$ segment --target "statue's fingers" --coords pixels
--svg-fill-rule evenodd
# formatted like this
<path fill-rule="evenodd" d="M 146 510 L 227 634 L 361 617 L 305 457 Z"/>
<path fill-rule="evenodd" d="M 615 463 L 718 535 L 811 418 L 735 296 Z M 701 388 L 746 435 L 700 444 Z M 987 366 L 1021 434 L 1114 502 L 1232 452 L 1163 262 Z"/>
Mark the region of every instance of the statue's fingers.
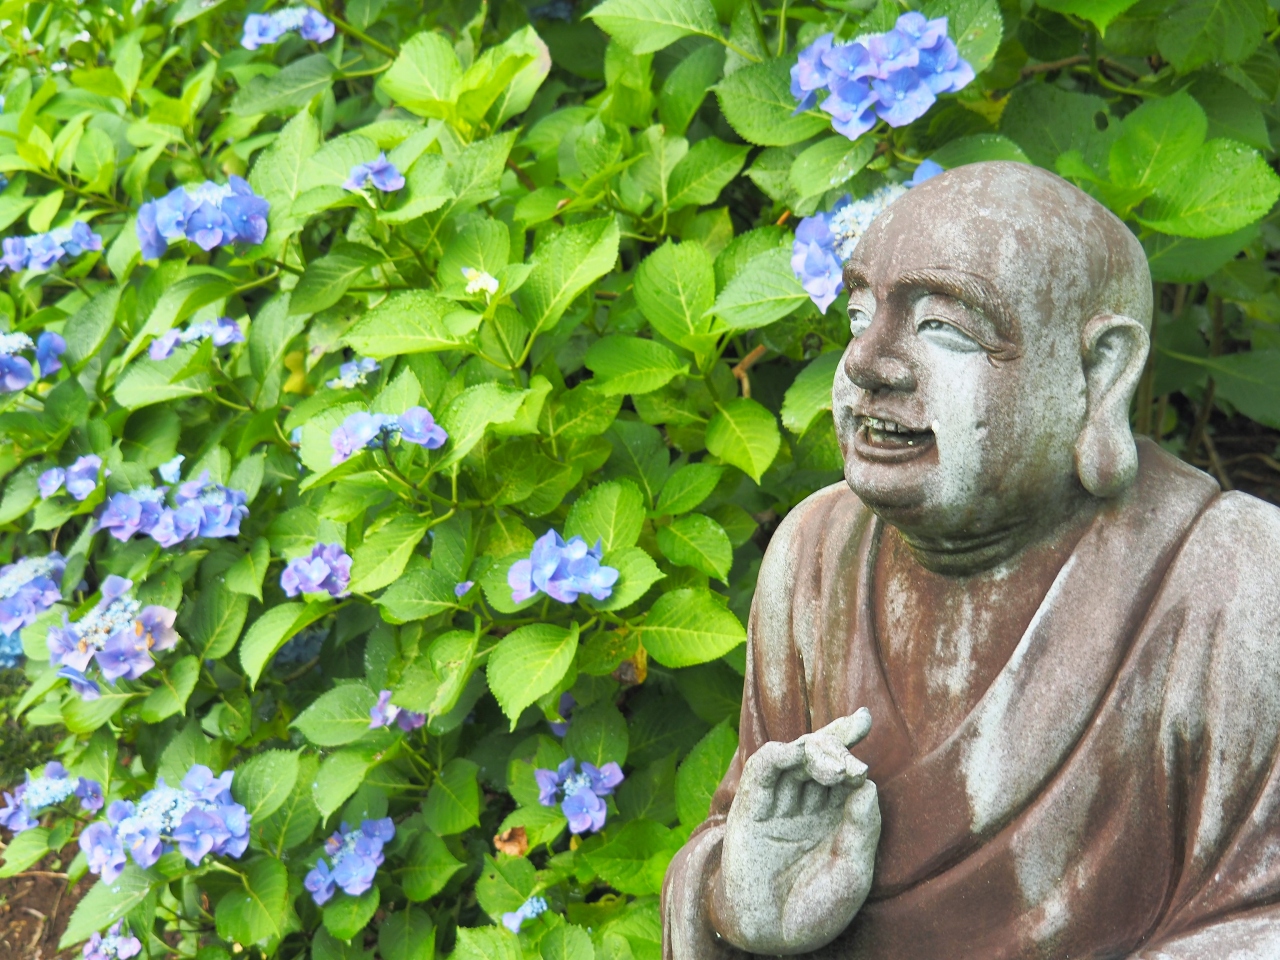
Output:
<path fill-rule="evenodd" d="M 827 807 L 831 789 L 814 780 L 807 780 L 802 785 L 801 790 L 800 809 L 802 814 L 809 815 L 815 814 Z"/>
<path fill-rule="evenodd" d="M 850 715 L 838 718 L 817 731 L 814 735 L 835 740 L 849 749 L 863 739 L 871 731 L 872 721 L 870 711 L 864 707 L 859 709 Z"/>
<path fill-rule="evenodd" d="M 867 767 L 850 754 L 847 748 L 833 738 L 815 736 L 806 741 L 804 763 L 805 772 L 816 781 L 827 787 L 844 784 L 856 787 L 865 779 Z"/>
<path fill-rule="evenodd" d="M 801 796 L 804 783 L 811 782 L 802 769 L 798 767 L 785 772 L 779 777 L 774 794 L 772 816 L 785 818 L 797 816 L 801 809 Z"/>
<path fill-rule="evenodd" d="M 787 743 L 777 742 L 764 743 L 746 762 L 737 794 L 749 804 L 749 812 L 753 819 L 762 820 L 771 816 L 775 808 L 775 795 L 779 779 L 788 771 L 803 763 L 804 745 L 800 740 Z"/>

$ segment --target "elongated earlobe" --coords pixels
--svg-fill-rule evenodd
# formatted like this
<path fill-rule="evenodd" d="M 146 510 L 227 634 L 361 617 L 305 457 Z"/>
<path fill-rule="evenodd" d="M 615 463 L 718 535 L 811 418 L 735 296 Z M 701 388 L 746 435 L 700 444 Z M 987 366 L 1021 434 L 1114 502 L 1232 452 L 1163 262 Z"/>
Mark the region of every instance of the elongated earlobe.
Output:
<path fill-rule="evenodd" d="M 1087 395 L 1085 423 L 1075 445 L 1075 461 L 1081 484 L 1092 494 L 1101 498 L 1115 497 L 1134 481 L 1138 464 L 1136 446 L 1129 423 L 1129 408 L 1143 370 L 1149 348 L 1149 336 L 1141 324 L 1129 317 L 1113 315 L 1101 315 L 1090 319 L 1083 333 L 1083 355 Z"/>

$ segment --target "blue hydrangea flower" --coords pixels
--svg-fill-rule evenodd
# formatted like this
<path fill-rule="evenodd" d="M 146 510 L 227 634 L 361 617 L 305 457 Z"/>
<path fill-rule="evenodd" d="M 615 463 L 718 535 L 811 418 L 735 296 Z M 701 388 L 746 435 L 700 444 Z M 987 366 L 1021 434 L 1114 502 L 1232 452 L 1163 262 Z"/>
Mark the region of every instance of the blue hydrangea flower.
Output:
<path fill-rule="evenodd" d="M 64 257 L 77 256 L 90 251 L 98 252 L 103 249 L 102 238 L 83 222 L 77 221 L 70 226 L 57 228 L 44 233 L 23 237 L 8 238 L 3 241 L 3 255 L 0 259 L 0 265 L 16 272 L 27 268 L 38 272 L 48 270 Z"/>
<path fill-rule="evenodd" d="M 150 534 L 165 511 L 164 496 L 168 487 L 138 487 L 128 493 L 120 492 L 112 495 L 98 518 L 98 528 L 106 530 L 119 541 L 129 541 L 136 533 Z"/>
<path fill-rule="evenodd" d="M 601 564 L 602 552 L 600 541 L 592 548 L 580 537 L 576 536 L 565 542 L 555 530 L 550 530 L 535 542 L 529 558 L 516 561 L 508 571 L 508 584 L 511 588 L 513 603 L 522 603 L 540 591 L 561 602 L 573 604 L 583 592 L 599 600 L 608 599 L 619 576 L 619 570 Z"/>
<path fill-rule="evenodd" d="M 349 416 L 331 434 L 331 446 L 334 452 L 330 460 L 333 465 L 340 464 L 365 448 L 379 446 L 386 442 L 402 440 L 420 445 L 428 449 L 438 449 L 446 442 L 448 435 L 436 422 L 428 410 L 416 405 L 399 416 L 358 412 Z"/>
<path fill-rule="evenodd" d="M 22 664 L 24 656 L 20 635 L 16 634 L 0 634 L 0 670 L 14 669 Z"/>
<path fill-rule="evenodd" d="M 406 182 L 404 177 L 400 172 L 386 157 L 385 152 L 380 152 L 376 159 L 367 163 L 359 163 L 352 167 L 348 178 L 343 185 L 346 190 L 359 191 L 371 182 L 375 188 L 383 192 L 393 192 L 402 189 Z"/>
<path fill-rule="evenodd" d="M 925 159 L 919 164 L 912 177 L 906 182 L 906 186 L 913 187 L 918 185 L 946 171 L 941 165 L 930 159 Z"/>
<path fill-rule="evenodd" d="M 351 896 L 360 896 L 371 887 L 377 869 L 383 862 L 382 847 L 395 836 L 395 826 L 392 820 L 388 817 L 377 820 L 364 820 L 359 829 L 352 829 L 346 822 L 325 842 L 325 850 L 328 860 L 321 858 L 304 879 L 304 885 L 317 905 L 322 905 L 334 895 L 336 885 Z"/>
<path fill-rule="evenodd" d="M 64 487 L 71 496 L 78 501 L 84 501 L 97 487 L 98 476 L 102 466 L 102 459 L 95 455 L 80 456 L 68 469 L 55 467 L 43 472 L 37 480 L 42 499 L 48 499 Z"/>
<path fill-rule="evenodd" d="M 242 805 L 235 802 L 230 791 L 233 775 L 229 770 L 217 777 L 203 764 L 194 764 L 177 788 L 168 786 L 162 777 L 139 801 L 116 801 L 108 808 L 107 820 L 94 823 L 81 834 L 80 844 L 86 855 L 90 870 L 108 883 L 114 882 L 124 867 L 126 852 L 143 870 L 154 865 L 164 853 L 176 848 L 193 866 L 197 866 L 209 855 L 240 858 L 248 847 L 250 816 Z"/>
<path fill-rule="evenodd" d="M 173 458 L 160 466 L 158 470 L 162 480 L 169 484 L 174 484 L 179 482 L 181 474 L 181 467 L 185 459 L 184 455 L 178 454 Z"/>
<path fill-rule="evenodd" d="M 65 567 L 65 559 L 56 551 L 42 557 L 26 557 L 0 568 L 0 636 L 17 640 L 20 631 L 35 622 L 39 615 L 57 603 L 61 597 L 60 584 Z M 20 654 L 21 645 L 18 639 L 16 648 Z"/>
<path fill-rule="evenodd" d="M 24 783 L 3 794 L 5 805 L 0 811 L 0 824 L 16 834 L 38 826 L 40 815 L 74 797 L 78 799 L 80 808 L 85 811 L 95 812 L 103 806 L 104 801 L 101 783 L 82 777 L 71 779 L 61 762 L 53 761 L 45 766 L 43 774 L 33 779 L 28 771 Z"/>
<path fill-rule="evenodd" d="M 835 44 L 833 34 L 822 35 L 800 52 L 791 73 L 791 92 L 797 101 L 796 112 L 811 109 L 825 90 L 820 108 L 832 115 L 835 130 L 854 140 L 871 129 L 878 118 L 897 128 L 906 125 L 924 115 L 939 94 L 959 91 L 974 79 L 973 67 L 960 57 L 954 42 L 947 35 L 947 18 L 928 19 L 918 12 L 902 13 L 892 30 L 859 38 L 849 43 Z"/>
<path fill-rule="evenodd" d="M 339 368 L 339 376 L 326 382 L 326 386 L 332 389 L 352 389 L 366 384 L 369 376 L 380 369 L 379 363 L 371 358 L 360 358 L 341 364 Z"/>
<path fill-rule="evenodd" d="M 606 824 L 607 810 L 603 797 L 610 795 L 625 779 L 617 762 L 610 762 L 599 768 L 588 762 L 581 762 L 579 771 L 575 772 L 575 760 L 571 757 L 560 764 L 556 770 L 535 769 L 535 779 L 539 787 L 539 802 L 544 806 L 555 806 L 558 802 L 568 822 L 571 833 L 578 834 L 598 832 Z"/>
<path fill-rule="evenodd" d="M 19 354 L 34 349 L 41 379 L 51 376 L 61 368 L 60 357 L 66 348 L 65 340 L 59 335 L 50 331 L 44 331 L 36 343 L 25 333 L 0 334 L 0 394 L 21 391 L 35 382 L 36 376 L 30 361 Z"/>
<path fill-rule="evenodd" d="M 149 355 L 152 360 L 162 360 L 170 357 L 178 345 L 210 339 L 216 347 L 223 347 L 233 343 L 244 342 L 244 335 L 238 323 L 230 317 L 221 317 L 215 320 L 191 324 L 185 329 L 174 328 L 152 341 L 149 347 Z"/>
<path fill-rule="evenodd" d="M 456 597 L 460 599 L 466 595 L 474 586 L 474 581 L 467 580 L 456 583 L 454 590 Z"/>
<path fill-rule="evenodd" d="M 51 331 L 46 331 L 40 334 L 36 344 L 36 357 L 42 379 L 55 373 L 63 367 L 60 358 L 65 352 L 67 347 L 65 339 L 60 335 Z"/>
<path fill-rule="evenodd" d="M 72 624 L 64 613 L 62 627 L 51 627 L 47 640 L 52 666 L 74 671 L 68 678 L 77 681 L 77 691 L 86 699 L 96 699 L 100 694 L 96 683 L 84 675 L 91 662 L 96 660 L 103 677 L 112 683 L 121 677 L 137 679 L 155 665 L 151 652 L 167 650 L 176 644 L 179 635 L 173 629 L 176 611 L 155 605 L 144 607 L 131 594 L 132 581 L 111 574 L 103 581 L 100 601 L 83 617 Z"/>
<path fill-rule="evenodd" d="M 252 14 L 246 17 L 241 43 L 245 49 L 254 50 L 261 46 L 275 43 L 288 32 L 297 31 L 305 39 L 318 43 L 322 43 L 332 38 L 335 31 L 334 25 L 318 11 L 308 7 L 288 7 L 266 14 Z"/>
<path fill-rule="evenodd" d="M 142 949 L 141 941 L 137 937 L 121 932 L 123 921 L 116 921 L 110 928 L 106 937 L 98 932 L 93 933 L 82 949 L 82 960 L 126 960 L 137 955 Z"/>
<path fill-rule="evenodd" d="M 384 690 L 380 692 L 378 700 L 374 707 L 370 708 L 370 721 L 369 728 L 373 729 L 388 726 L 395 721 L 405 733 L 419 728 L 425 724 L 426 720 L 425 714 L 407 710 L 391 704 L 390 699 L 393 693 L 389 690 Z"/>
<path fill-rule="evenodd" d="M 196 480 L 184 482 L 176 487 L 174 496 L 176 509 L 167 513 L 184 515 L 174 524 L 175 535 L 180 529 L 183 533 L 181 539 L 190 539 L 195 537 L 222 538 L 238 536 L 241 522 L 248 516 L 247 495 L 244 491 L 231 489 L 210 480 L 207 469 Z M 194 518 L 198 513 L 198 520 L 193 534 L 185 520 L 189 517 Z M 157 526 L 157 532 L 165 519 L 163 514 Z M 160 538 L 153 532 L 153 536 L 160 542 Z"/>
<path fill-rule="evenodd" d="M 567 733 L 573 710 L 576 705 L 576 698 L 566 691 L 561 696 L 558 706 L 558 713 L 564 720 L 547 723 L 555 736 L 563 738 Z"/>
<path fill-rule="evenodd" d="M 539 896 L 532 896 L 515 911 L 503 913 L 502 924 L 514 934 L 518 934 L 524 921 L 534 919 L 548 910 L 547 900 Z"/>
<path fill-rule="evenodd" d="M 317 543 L 309 556 L 295 558 L 288 563 L 281 576 L 280 583 L 287 596 L 294 597 L 300 594 L 328 593 L 332 597 L 346 596 L 349 584 L 352 559 L 339 544 L 321 544 Z"/>
<path fill-rule="evenodd" d="M 255 194 L 243 178 L 232 175 L 225 186 L 212 181 L 176 188 L 160 199 L 145 203 L 139 208 L 136 230 L 144 260 L 161 257 L 171 241 L 186 238 L 207 251 L 236 243 L 259 244 L 266 238 L 269 202 Z"/>

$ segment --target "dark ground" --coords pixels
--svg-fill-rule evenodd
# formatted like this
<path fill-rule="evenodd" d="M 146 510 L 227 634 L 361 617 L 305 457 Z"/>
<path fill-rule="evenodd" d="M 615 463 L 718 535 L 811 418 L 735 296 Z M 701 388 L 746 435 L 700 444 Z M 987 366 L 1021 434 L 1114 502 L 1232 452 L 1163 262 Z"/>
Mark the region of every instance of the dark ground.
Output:
<path fill-rule="evenodd" d="M 92 887 L 95 877 L 87 874 L 71 891 L 67 890 L 65 876 L 51 870 L 56 861 L 50 857 L 20 875 L 0 881 L 0 960 L 50 960 L 81 956 L 80 947 L 58 952 L 57 944 L 79 899 Z"/>

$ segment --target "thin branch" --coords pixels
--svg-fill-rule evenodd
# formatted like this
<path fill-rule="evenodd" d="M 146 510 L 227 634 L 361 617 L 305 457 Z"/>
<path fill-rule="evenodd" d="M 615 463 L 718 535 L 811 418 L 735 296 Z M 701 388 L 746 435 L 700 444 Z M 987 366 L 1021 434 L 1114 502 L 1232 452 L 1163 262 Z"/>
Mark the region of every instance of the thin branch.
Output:
<path fill-rule="evenodd" d="M 537 189 L 537 185 L 527 173 L 521 168 L 509 157 L 505 161 L 506 167 L 514 172 L 517 178 L 526 189 L 533 191 Z"/>
<path fill-rule="evenodd" d="M 767 351 L 765 344 L 760 344 L 751 351 L 732 368 L 733 376 L 739 380 L 743 398 L 751 398 L 751 391 L 748 371 Z"/>
<path fill-rule="evenodd" d="M 1021 77 L 1025 79 L 1036 74 L 1056 71 L 1089 62 L 1089 56 L 1081 54 L 1050 62 L 1033 64 L 1023 67 L 1020 73 Z"/>

